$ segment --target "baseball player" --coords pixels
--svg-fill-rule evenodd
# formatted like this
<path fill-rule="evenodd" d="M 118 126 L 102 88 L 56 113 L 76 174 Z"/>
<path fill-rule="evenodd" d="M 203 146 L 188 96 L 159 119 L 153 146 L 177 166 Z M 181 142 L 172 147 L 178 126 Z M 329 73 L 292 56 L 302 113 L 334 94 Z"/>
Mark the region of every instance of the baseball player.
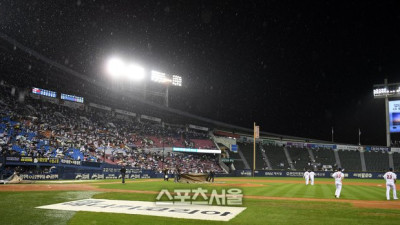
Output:
<path fill-rule="evenodd" d="M 313 171 L 309 170 L 309 175 L 311 183 L 311 185 L 314 185 L 314 179 L 315 173 Z"/>
<path fill-rule="evenodd" d="M 335 192 L 335 198 L 339 198 L 340 196 L 341 191 L 342 187 L 342 181 L 344 178 L 344 174 L 340 171 L 342 171 L 341 168 L 338 168 L 337 172 L 335 172 L 332 176 L 335 180 L 336 191 Z"/>
<path fill-rule="evenodd" d="M 309 171 L 306 171 L 303 176 L 304 179 L 305 177 L 305 184 L 308 185 L 309 181 Z"/>
<path fill-rule="evenodd" d="M 395 173 L 393 173 L 393 169 L 391 168 L 388 169 L 390 170 L 383 175 L 385 176 L 383 176 L 386 182 L 386 194 L 387 200 L 390 200 L 390 189 L 392 189 L 393 193 L 393 199 L 395 200 L 399 199 L 397 198 L 396 187 L 396 181 L 397 177 Z"/>

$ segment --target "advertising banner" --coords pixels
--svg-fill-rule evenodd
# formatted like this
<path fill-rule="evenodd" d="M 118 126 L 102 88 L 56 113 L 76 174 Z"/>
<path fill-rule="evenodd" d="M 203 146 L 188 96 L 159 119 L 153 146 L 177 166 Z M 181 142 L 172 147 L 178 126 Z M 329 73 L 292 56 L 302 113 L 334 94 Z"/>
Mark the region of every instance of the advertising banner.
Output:
<path fill-rule="evenodd" d="M 89 103 L 89 106 L 96 108 L 101 109 L 108 111 L 111 111 L 111 108 L 106 106 L 101 105 L 93 103 Z"/>
<path fill-rule="evenodd" d="M 256 177 L 303 177 L 304 173 L 303 171 L 278 171 L 260 170 L 256 170 L 254 173 Z M 383 179 L 384 172 L 344 172 L 345 178 L 366 179 Z M 331 177 L 334 172 L 332 171 L 319 171 L 315 172 L 315 178 L 319 178 L 317 177 L 331 178 Z M 241 173 L 239 172 L 238 171 L 237 175 Z"/>
<path fill-rule="evenodd" d="M 62 160 L 61 158 L 60 163 L 64 164 L 73 165 L 79 165 L 79 166 L 81 165 L 81 161 L 77 160 L 63 159 Z"/>
<path fill-rule="evenodd" d="M 141 119 L 145 119 L 157 122 L 161 122 L 161 119 L 159 118 L 154 117 L 145 115 L 141 115 L 140 119 L 141 117 Z"/>
<path fill-rule="evenodd" d="M 115 112 L 120 114 L 129 116 L 134 117 L 136 117 L 136 113 L 131 112 L 119 109 L 115 109 Z"/>
<path fill-rule="evenodd" d="M 6 157 L 6 161 L 9 163 L 16 162 L 33 163 L 44 163 L 57 164 L 59 163 L 59 159 L 54 157 L 45 158 L 43 157 L 36 158 L 32 157 L 28 157 L 22 156 L 24 157 Z"/>
<path fill-rule="evenodd" d="M 389 101 L 389 129 L 391 133 L 393 133 L 400 132 L 400 100 L 396 100 L 398 101 Z"/>
<path fill-rule="evenodd" d="M 363 147 L 361 146 L 345 145 L 336 145 L 336 148 L 340 150 L 346 150 L 359 151 L 363 149 Z"/>
<path fill-rule="evenodd" d="M 206 127 L 204 127 L 195 125 L 189 124 L 189 128 L 199 130 L 206 131 L 210 130 Z"/>
<path fill-rule="evenodd" d="M 19 176 L 24 180 L 58 180 L 59 177 L 58 174 L 20 174 Z"/>
<path fill-rule="evenodd" d="M 366 146 L 365 149 L 367 151 L 383 151 L 387 152 L 389 151 L 389 147 L 379 146 Z"/>

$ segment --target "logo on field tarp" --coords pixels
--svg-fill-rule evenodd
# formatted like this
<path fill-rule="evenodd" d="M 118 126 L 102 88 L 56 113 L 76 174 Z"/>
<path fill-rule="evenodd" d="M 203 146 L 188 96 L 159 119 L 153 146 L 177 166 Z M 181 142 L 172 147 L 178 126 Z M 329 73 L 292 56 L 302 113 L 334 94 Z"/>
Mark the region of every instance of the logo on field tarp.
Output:
<path fill-rule="evenodd" d="M 246 209 L 245 207 L 212 206 L 208 205 L 163 205 L 165 206 L 156 205 L 154 202 L 138 201 L 114 200 L 100 199 L 86 199 L 37 207 L 41 209 L 64 210 L 71 211 L 87 211 L 94 212 L 117 213 L 129 214 L 146 215 L 164 217 L 178 218 L 219 221 L 229 221 Z"/>

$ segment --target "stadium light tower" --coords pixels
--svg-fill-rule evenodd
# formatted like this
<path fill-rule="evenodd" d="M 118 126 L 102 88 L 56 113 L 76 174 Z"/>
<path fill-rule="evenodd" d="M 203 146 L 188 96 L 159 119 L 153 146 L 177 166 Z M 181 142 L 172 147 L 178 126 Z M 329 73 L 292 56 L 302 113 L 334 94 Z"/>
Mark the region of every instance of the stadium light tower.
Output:
<path fill-rule="evenodd" d="M 124 82 L 129 80 L 131 87 L 131 91 L 133 88 L 133 83 L 145 80 L 147 74 L 146 73 L 144 68 L 135 64 L 126 61 L 126 60 L 116 57 L 111 57 L 106 63 L 106 72 L 112 79 L 112 86 L 124 88 Z M 152 95 L 164 98 L 165 107 L 169 107 L 169 90 L 170 86 L 182 86 L 182 77 L 177 75 L 171 75 L 158 71 L 152 70 L 150 80 L 153 82 L 158 83 L 166 87 L 165 93 L 161 92 L 152 91 L 146 90 L 147 82 L 143 82 L 143 98 L 146 99 L 146 94 L 148 93 Z"/>
<path fill-rule="evenodd" d="M 165 103 L 166 107 L 169 107 L 169 88 L 171 85 L 174 86 L 182 86 L 182 77 L 177 75 L 168 76 L 164 73 L 156 71 L 152 70 L 154 71 L 151 71 L 151 80 L 154 82 L 164 84 L 166 87 L 165 99 Z"/>
<path fill-rule="evenodd" d="M 385 106 L 386 128 L 386 139 L 387 147 L 390 147 L 391 143 L 391 132 L 400 132 L 400 102 L 394 101 L 389 102 L 389 98 L 396 98 L 400 97 L 400 83 L 396 83 L 388 84 L 386 79 L 384 79 L 384 84 L 377 84 L 373 86 L 373 94 L 375 99 L 384 98 L 385 100 Z M 391 106 L 389 109 L 389 104 Z"/>

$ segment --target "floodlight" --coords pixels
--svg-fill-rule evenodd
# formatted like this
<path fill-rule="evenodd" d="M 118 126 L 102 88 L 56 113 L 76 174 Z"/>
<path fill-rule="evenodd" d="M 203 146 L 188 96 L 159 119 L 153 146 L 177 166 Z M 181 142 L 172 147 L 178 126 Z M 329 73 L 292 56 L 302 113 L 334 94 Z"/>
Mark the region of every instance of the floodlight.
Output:
<path fill-rule="evenodd" d="M 182 77 L 177 75 L 173 75 L 172 78 L 172 85 L 177 86 L 182 86 Z"/>
<path fill-rule="evenodd" d="M 117 77 L 121 76 L 124 72 L 125 68 L 125 64 L 121 59 L 117 58 L 111 58 L 107 63 L 107 72 L 111 75 L 116 78 Z"/>
<path fill-rule="evenodd" d="M 171 82 L 171 80 L 167 78 L 165 73 L 160 72 L 156 71 L 151 71 L 151 80 L 155 82 L 162 83 Z"/>
<path fill-rule="evenodd" d="M 135 81 L 143 80 L 145 76 L 145 73 L 144 68 L 141 67 L 133 64 L 129 64 L 131 65 L 126 66 L 124 75 L 130 79 L 130 80 Z"/>

